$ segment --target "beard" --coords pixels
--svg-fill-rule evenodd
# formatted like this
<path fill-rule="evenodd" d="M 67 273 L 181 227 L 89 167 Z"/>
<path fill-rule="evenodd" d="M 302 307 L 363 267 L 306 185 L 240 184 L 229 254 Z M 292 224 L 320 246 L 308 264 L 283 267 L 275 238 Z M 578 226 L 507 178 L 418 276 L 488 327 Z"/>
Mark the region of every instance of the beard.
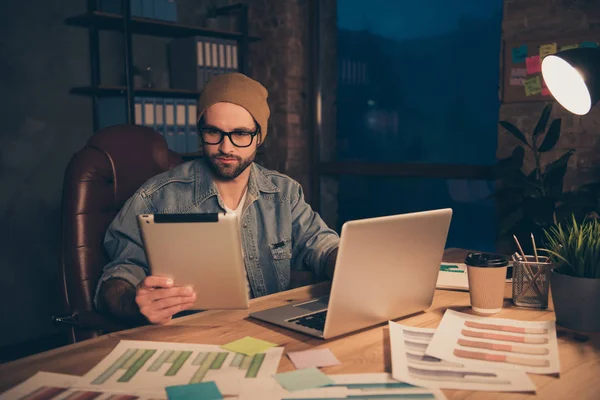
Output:
<path fill-rule="evenodd" d="M 254 161 L 256 154 L 256 149 L 251 155 L 246 158 L 244 158 L 219 152 L 206 158 L 209 167 L 217 178 L 224 180 L 232 180 L 239 176 Z M 225 163 L 219 160 L 219 158 L 223 158 L 232 159 L 233 161 Z"/>

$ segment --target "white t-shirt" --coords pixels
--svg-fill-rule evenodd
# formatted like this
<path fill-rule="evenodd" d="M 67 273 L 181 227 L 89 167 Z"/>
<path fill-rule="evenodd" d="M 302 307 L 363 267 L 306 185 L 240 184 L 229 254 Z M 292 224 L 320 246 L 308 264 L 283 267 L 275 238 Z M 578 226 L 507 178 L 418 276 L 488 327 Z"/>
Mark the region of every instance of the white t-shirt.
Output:
<path fill-rule="evenodd" d="M 233 210 L 228 207 L 224 204 L 223 203 L 226 213 L 232 213 L 238 215 L 239 219 L 239 223 L 241 224 L 242 215 L 243 207 L 245 203 L 247 195 L 247 187 L 244 192 L 244 194 L 240 202 L 235 210 Z M 251 292 L 247 274 L 246 269 L 244 269 L 246 276 L 246 284 L 248 292 L 249 298 L 251 298 Z M 242 243 L 242 255 L 245 261 L 245 259 L 243 245 Z"/>

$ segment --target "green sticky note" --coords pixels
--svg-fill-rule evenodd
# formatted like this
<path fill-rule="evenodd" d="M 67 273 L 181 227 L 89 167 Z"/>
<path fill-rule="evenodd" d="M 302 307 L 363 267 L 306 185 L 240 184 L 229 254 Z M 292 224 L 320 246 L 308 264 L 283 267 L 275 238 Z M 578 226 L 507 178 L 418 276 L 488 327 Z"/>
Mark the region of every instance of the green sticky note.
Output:
<path fill-rule="evenodd" d="M 281 386 L 287 390 L 292 391 L 302 390 L 328 386 L 334 384 L 333 380 L 316 368 L 307 368 L 289 372 L 277 374 L 274 376 Z"/>
<path fill-rule="evenodd" d="M 543 93 L 542 92 L 542 85 L 541 83 L 540 76 L 534 76 L 536 77 L 529 78 L 525 80 L 525 88 L 526 96 L 530 96 Z"/>
<path fill-rule="evenodd" d="M 251 337 L 247 336 L 247 337 L 229 343 L 221 346 L 221 348 L 238 353 L 241 353 L 247 355 L 254 355 L 263 352 L 268 349 L 273 347 L 277 347 L 278 345 L 273 343 L 261 340 Z"/>
<path fill-rule="evenodd" d="M 462 273 L 466 272 L 464 270 L 460 268 L 456 265 L 445 264 L 441 264 L 440 271 L 449 272 Z"/>
<path fill-rule="evenodd" d="M 165 388 L 169 400 L 190 400 L 195 399 L 218 400 L 223 399 L 223 397 L 214 381 L 210 381 L 208 382 L 204 382 L 192 384 L 175 386 L 169 386 Z"/>

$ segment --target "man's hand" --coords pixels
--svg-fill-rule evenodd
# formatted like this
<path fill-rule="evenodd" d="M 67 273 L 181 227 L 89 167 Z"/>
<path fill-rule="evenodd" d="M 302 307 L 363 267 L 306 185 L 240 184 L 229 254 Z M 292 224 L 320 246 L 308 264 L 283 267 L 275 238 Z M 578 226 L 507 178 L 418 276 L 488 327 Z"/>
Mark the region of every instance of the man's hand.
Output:
<path fill-rule="evenodd" d="M 196 295 L 191 287 L 175 287 L 173 281 L 169 278 L 154 276 L 147 276 L 138 286 L 136 292 L 135 301 L 141 314 L 152 324 L 165 324 L 170 321 L 173 315 L 177 313 L 192 307 L 196 299 Z"/>

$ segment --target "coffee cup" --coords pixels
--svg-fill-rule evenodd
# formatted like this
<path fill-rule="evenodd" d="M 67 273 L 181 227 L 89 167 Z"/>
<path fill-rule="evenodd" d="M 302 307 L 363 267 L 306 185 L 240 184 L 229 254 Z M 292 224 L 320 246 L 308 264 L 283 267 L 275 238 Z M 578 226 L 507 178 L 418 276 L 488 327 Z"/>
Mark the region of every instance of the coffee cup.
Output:
<path fill-rule="evenodd" d="M 471 306 L 474 311 L 479 314 L 489 315 L 497 313 L 501 311 L 503 306 L 508 259 L 502 255 L 487 253 L 469 253 L 465 260 L 467 268 Z"/>

